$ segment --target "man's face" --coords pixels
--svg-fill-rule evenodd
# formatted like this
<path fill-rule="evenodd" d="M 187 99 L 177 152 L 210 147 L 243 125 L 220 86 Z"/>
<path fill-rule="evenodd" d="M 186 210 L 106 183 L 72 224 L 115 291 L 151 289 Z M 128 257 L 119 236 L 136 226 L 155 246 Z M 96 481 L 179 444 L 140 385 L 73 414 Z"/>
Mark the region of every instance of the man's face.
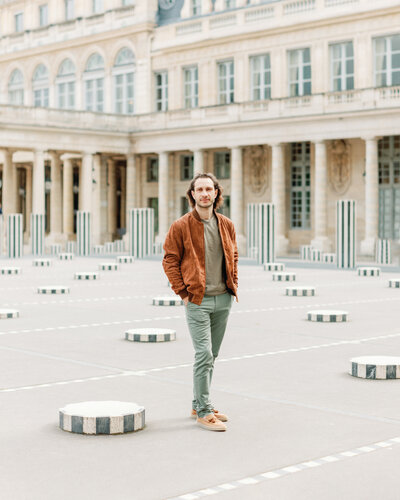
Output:
<path fill-rule="evenodd" d="M 198 178 L 195 183 L 194 188 L 191 192 L 197 206 L 201 208 L 208 208 L 213 205 L 215 199 L 218 193 L 218 189 L 214 189 L 214 185 L 213 181 L 209 178 Z"/>

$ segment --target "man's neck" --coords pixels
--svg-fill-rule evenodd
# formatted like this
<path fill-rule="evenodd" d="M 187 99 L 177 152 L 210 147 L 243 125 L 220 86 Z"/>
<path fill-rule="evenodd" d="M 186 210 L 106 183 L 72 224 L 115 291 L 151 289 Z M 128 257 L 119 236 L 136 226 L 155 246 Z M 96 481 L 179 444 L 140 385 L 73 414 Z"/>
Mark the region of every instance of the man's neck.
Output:
<path fill-rule="evenodd" d="M 202 220 L 210 220 L 213 214 L 213 205 L 207 208 L 200 207 L 197 205 L 196 204 L 195 211 L 196 209 L 199 215 Z"/>

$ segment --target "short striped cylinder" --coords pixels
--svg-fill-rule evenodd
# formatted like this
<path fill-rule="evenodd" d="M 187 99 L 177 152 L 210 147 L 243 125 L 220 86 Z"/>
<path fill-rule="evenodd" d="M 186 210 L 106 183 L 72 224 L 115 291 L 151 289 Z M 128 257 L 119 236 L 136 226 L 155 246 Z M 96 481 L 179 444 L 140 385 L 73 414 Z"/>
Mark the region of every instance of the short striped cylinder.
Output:
<path fill-rule="evenodd" d="M 390 279 L 389 282 L 389 287 L 396 288 L 400 288 L 400 279 Z"/>
<path fill-rule="evenodd" d="M 325 263 L 330 263 L 334 264 L 336 261 L 336 254 L 332 253 L 323 253 L 322 256 L 322 262 Z"/>
<path fill-rule="evenodd" d="M 153 305 L 160 306 L 178 306 L 183 305 L 183 300 L 179 297 L 156 297 L 152 300 Z"/>
<path fill-rule="evenodd" d="M 72 260 L 74 256 L 74 254 L 73 253 L 65 252 L 63 253 L 58 254 L 59 260 Z"/>
<path fill-rule="evenodd" d="M 21 272 L 21 268 L 17 267 L 4 267 L 0 269 L 0 273 L 3 275 L 13 275 L 20 274 Z"/>
<path fill-rule="evenodd" d="M 22 257 L 23 253 L 23 223 L 22 214 L 9 214 L 7 220 L 7 254 L 9 258 L 17 258 Z"/>
<path fill-rule="evenodd" d="M 33 259 L 32 263 L 34 267 L 47 267 L 51 265 L 51 261 L 52 260 L 43 258 Z"/>
<path fill-rule="evenodd" d="M 76 254 L 77 243 L 74 241 L 68 241 L 66 244 L 66 251 L 67 253 L 71 253 Z"/>
<path fill-rule="evenodd" d="M 287 287 L 286 290 L 286 295 L 289 296 L 314 296 L 315 294 L 315 288 L 313 287 Z"/>
<path fill-rule="evenodd" d="M 377 243 L 376 244 L 376 262 L 380 264 L 390 264 L 391 262 L 391 244 L 390 240 L 386 239 L 378 239 Z"/>
<path fill-rule="evenodd" d="M 316 310 L 318 311 L 309 311 L 307 314 L 307 320 L 315 322 L 346 322 L 348 319 L 348 312 L 342 311 Z"/>
<path fill-rule="evenodd" d="M 97 255 L 104 255 L 105 253 L 105 249 L 103 245 L 95 245 L 92 249 L 92 254 Z"/>
<path fill-rule="evenodd" d="M 337 205 L 336 244 L 336 262 L 338 268 L 355 268 L 355 245 L 356 225 L 355 202 L 354 200 L 338 200 Z"/>
<path fill-rule="evenodd" d="M 350 361 L 350 368 L 349 372 L 352 376 L 360 378 L 377 380 L 394 379 L 400 379 L 400 357 L 384 356 L 362 356 L 360 357 L 352 358 Z"/>
<path fill-rule="evenodd" d="M 131 329 L 125 332 L 125 339 L 129 341 L 136 342 L 144 342 L 148 343 L 165 342 L 172 341 L 176 340 L 176 331 L 171 329 L 151 328 L 143 328 L 139 329 Z"/>
<path fill-rule="evenodd" d="M 285 269 L 285 264 L 279 263 L 264 263 L 264 271 L 284 271 Z"/>
<path fill-rule="evenodd" d="M 129 233 L 129 254 L 137 258 L 142 258 L 153 254 L 154 234 L 154 209 L 150 208 L 135 208 L 130 210 Z"/>
<path fill-rule="evenodd" d="M 99 274 L 95 272 L 76 272 L 74 275 L 74 279 L 81 280 L 95 280 L 99 279 Z"/>
<path fill-rule="evenodd" d="M 125 251 L 125 244 L 123 240 L 117 240 L 113 242 L 113 249 L 114 253 L 123 252 Z"/>
<path fill-rule="evenodd" d="M 0 319 L 8 319 L 15 318 L 19 317 L 19 311 L 10 309 L 0 309 Z"/>
<path fill-rule="evenodd" d="M 143 429 L 145 425 L 145 411 L 144 407 L 131 403 L 115 401 L 93 401 L 67 405 L 59 410 L 59 425 L 62 430 L 80 434 L 97 435 L 108 434 L 106 435 L 120 434 L 137 431 Z"/>
<path fill-rule="evenodd" d="M 312 248 L 314 249 L 311 250 L 311 261 L 316 262 L 321 262 L 322 258 L 322 254 L 321 250 Z"/>
<path fill-rule="evenodd" d="M 261 264 L 265 262 L 274 262 L 275 258 L 275 208 L 274 204 L 268 203 L 252 203 L 247 205 L 247 255 L 252 258 L 256 257 L 258 263 Z"/>
<path fill-rule="evenodd" d="M 91 216 L 90 212 L 86 211 L 77 211 L 77 251 L 77 255 L 82 256 L 90 256 L 91 240 Z"/>
<path fill-rule="evenodd" d="M 312 257 L 312 253 L 313 247 L 310 245 L 301 245 L 300 248 L 300 256 L 301 260 L 310 261 Z"/>
<path fill-rule="evenodd" d="M 69 287 L 63 286 L 41 286 L 37 288 L 37 293 L 42 294 L 68 294 L 70 291 Z"/>
<path fill-rule="evenodd" d="M 44 254 L 45 238 L 45 214 L 31 214 L 31 247 L 32 255 L 36 256 L 40 256 Z"/>
<path fill-rule="evenodd" d="M 368 276 L 377 277 L 380 275 L 380 268 L 376 267 L 360 267 L 356 270 L 358 271 L 358 276 L 365 276 L 370 277 Z"/>
<path fill-rule="evenodd" d="M 273 273 L 272 276 L 273 281 L 295 281 L 296 279 L 296 275 L 295 273 L 287 272 L 279 272 L 277 273 Z"/>
<path fill-rule="evenodd" d="M 135 259 L 131 256 L 117 256 L 116 258 L 118 263 L 133 263 Z"/>
<path fill-rule="evenodd" d="M 119 269 L 119 267 L 117 263 L 102 263 L 99 265 L 99 269 L 102 270 L 111 271 L 115 271 Z"/>
<path fill-rule="evenodd" d="M 61 244 L 51 244 L 50 247 L 50 255 L 56 256 L 60 254 L 61 252 Z"/>
<path fill-rule="evenodd" d="M 114 253 L 114 246 L 113 242 L 105 242 L 104 245 L 104 250 L 106 254 L 110 254 Z"/>

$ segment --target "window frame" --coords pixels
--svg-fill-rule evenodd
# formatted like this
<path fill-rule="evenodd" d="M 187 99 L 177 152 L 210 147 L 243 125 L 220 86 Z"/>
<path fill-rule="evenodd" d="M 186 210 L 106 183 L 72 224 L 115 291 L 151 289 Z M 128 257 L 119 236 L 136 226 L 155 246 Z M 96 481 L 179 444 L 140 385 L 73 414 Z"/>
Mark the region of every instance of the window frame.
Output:
<path fill-rule="evenodd" d="M 231 151 L 215 151 L 213 159 L 214 161 L 214 172 L 215 176 L 219 179 L 231 179 Z M 223 157 L 225 154 L 225 161 L 220 163 L 217 159 Z"/>
<path fill-rule="evenodd" d="M 290 144 L 290 230 L 311 230 L 311 143 L 306 141 L 307 142 L 296 142 Z M 293 147 L 302 144 L 301 156 L 301 160 L 293 161 Z M 293 186 L 295 171 L 294 173 L 294 168 L 300 168 L 300 178 L 301 184 L 297 186 Z M 294 197 L 294 193 L 300 193 L 300 210 L 295 211 Z M 300 217 L 299 222 L 294 216 L 300 212 Z"/>
<path fill-rule="evenodd" d="M 75 7 L 74 0 L 64 0 L 65 19 L 66 21 L 74 19 L 74 13 Z"/>
<path fill-rule="evenodd" d="M 184 105 L 184 109 L 190 109 L 197 108 L 199 104 L 199 80 L 198 65 L 191 65 L 183 68 L 183 85 L 184 93 L 183 91 Z M 186 74 L 190 75 L 190 80 L 186 82 Z M 189 89 L 189 94 L 187 93 L 187 89 Z"/>
<path fill-rule="evenodd" d="M 155 86 L 155 105 L 156 111 L 168 111 L 168 70 L 162 70 L 154 72 Z M 161 82 L 162 83 L 158 84 L 158 77 L 161 77 Z M 158 92 L 160 89 L 160 98 L 158 98 Z"/>
<path fill-rule="evenodd" d="M 250 77 L 250 100 L 253 101 L 267 100 L 271 99 L 271 86 L 272 82 L 271 65 L 271 61 L 270 52 L 263 54 L 253 55 L 249 57 Z M 261 66 L 259 71 L 260 75 L 260 85 L 256 87 L 255 84 L 255 74 L 258 72 L 254 69 L 255 61 L 259 59 L 261 62 L 263 57 L 264 62 L 262 68 Z M 258 87 L 260 96 L 259 98 L 255 98 L 255 92 Z M 266 82 L 269 74 L 269 83 Z M 268 61 L 266 66 L 265 61 Z"/>
<path fill-rule="evenodd" d="M 15 33 L 22 33 L 24 30 L 24 13 L 23 11 L 19 11 L 14 13 L 14 23 Z"/>
<path fill-rule="evenodd" d="M 310 95 L 312 95 L 312 76 L 311 53 L 311 47 L 304 47 L 302 48 L 289 49 L 287 52 L 288 83 L 288 93 L 289 97 L 300 97 Z M 298 60 L 295 65 L 291 65 L 291 55 L 295 53 L 301 56 L 301 61 Z M 295 80 L 291 81 L 291 68 L 297 68 L 298 76 Z M 310 67 L 310 75 L 309 79 L 303 77 L 306 65 Z M 309 93 L 304 93 L 304 85 L 310 83 L 310 89 Z M 298 93 L 292 95 L 292 85 L 297 85 Z M 304 56 L 306 51 L 308 51 L 309 58 L 309 62 L 304 61 L 305 57 Z"/>
<path fill-rule="evenodd" d="M 354 78 L 355 74 L 354 67 L 354 45 L 352 40 L 347 40 L 345 41 L 337 42 L 333 42 L 329 44 L 330 72 L 330 86 L 332 92 L 340 92 L 350 90 L 354 90 Z M 335 76 L 334 72 L 334 68 L 335 62 L 339 62 L 341 68 L 340 77 Z M 334 51 L 335 47 L 340 47 L 340 59 L 334 58 Z M 351 60 L 353 65 L 353 69 L 352 73 L 347 73 L 347 62 Z M 347 56 L 347 45 L 351 45 L 352 52 L 352 56 Z M 335 80 L 339 80 L 341 89 L 335 89 Z M 348 83 L 348 78 L 352 78 L 352 86 L 348 88 L 347 81 Z"/>
<path fill-rule="evenodd" d="M 191 0 L 191 7 L 190 5 L 191 15 L 193 16 L 197 16 L 202 14 L 202 4 L 201 0 Z"/>
<path fill-rule="evenodd" d="M 194 175 L 194 155 L 189 153 L 185 153 L 180 155 L 180 181 L 189 181 L 193 179 Z M 185 164 L 187 160 L 188 160 L 188 164 Z"/>
<path fill-rule="evenodd" d="M 393 73 L 399 73 L 399 80 L 400 78 L 400 66 L 393 71 L 392 60 L 393 55 L 400 55 L 400 48 L 393 51 L 392 46 L 392 39 L 396 37 L 400 37 L 400 33 L 395 33 L 395 34 L 373 37 L 373 60 L 374 82 L 374 86 L 378 88 L 388 87 L 395 86 L 400 86 L 400 82 L 393 84 Z M 377 69 L 377 43 L 380 39 L 385 41 L 385 46 L 384 57 L 386 62 L 385 64 L 386 68 L 382 71 Z M 378 84 L 378 75 L 383 74 L 386 81 L 386 84 Z M 387 46 L 390 45 L 390 48 Z"/>
<path fill-rule="evenodd" d="M 39 10 L 39 26 L 42 27 L 48 26 L 49 22 L 48 17 L 48 4 L 46 3 L 38 6 Z"/>
<path fill-rule="evenodd" d="M 148 156 L 146 162 L 146 182 L 149 183 L 157 183 L 159 180 L 159 164 L 158 157 L 152 156 Z"/>
<path fill-rule="evenodd" d="M 234 58 L 223 60 L 217 62 L 218 94 L 218 104 L 223 105 L 234 103 L 235 95 L 235 73 Z M 221 91 L 221 82 L 225 81 L 226 85 L 226 89 Z M 221 76 L 221 70 L 224 66 L 226 69 L 226 74 Z M 230 87 L 232 83 L 232 89 Z"/>

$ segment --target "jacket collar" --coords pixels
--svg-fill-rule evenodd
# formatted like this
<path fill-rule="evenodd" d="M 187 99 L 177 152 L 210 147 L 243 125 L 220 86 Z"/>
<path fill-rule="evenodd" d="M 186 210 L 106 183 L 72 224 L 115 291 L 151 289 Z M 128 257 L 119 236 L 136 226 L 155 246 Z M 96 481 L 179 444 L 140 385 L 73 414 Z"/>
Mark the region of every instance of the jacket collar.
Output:
<path fill-rule="evenodd" d="M 192 216 L 198 221 L 201 222 L 202 220 L 199 215 L 196 209 L 194 207 L 191 212 Z M 217 219 L 218 222 L 219 220 L 219 215 L 214 208 L 213 213 Z"/>

